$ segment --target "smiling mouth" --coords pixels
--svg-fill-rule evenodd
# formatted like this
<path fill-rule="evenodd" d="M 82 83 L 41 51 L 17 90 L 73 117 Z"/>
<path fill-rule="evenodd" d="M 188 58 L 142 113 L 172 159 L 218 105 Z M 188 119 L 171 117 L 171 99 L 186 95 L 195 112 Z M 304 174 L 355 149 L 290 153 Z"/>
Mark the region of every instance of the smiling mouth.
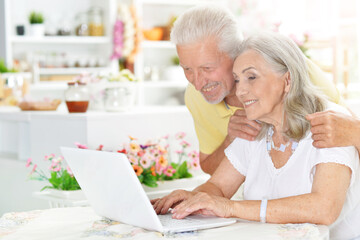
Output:
<path fill-rule="evenodd" d="M 258 101 L 259 100 L 248 100 L 250 101 L 245 101 L 244 104 L 245 107 L 247 107 Z"/>
<path fill-rule="evenodd" d="M 219 84 L 217 83 L 216 83 L 209 85 L 205 86 L 202 88 L 202 92 L 206 93 L 210 92 L 216 88 L 217 88 Z"/>

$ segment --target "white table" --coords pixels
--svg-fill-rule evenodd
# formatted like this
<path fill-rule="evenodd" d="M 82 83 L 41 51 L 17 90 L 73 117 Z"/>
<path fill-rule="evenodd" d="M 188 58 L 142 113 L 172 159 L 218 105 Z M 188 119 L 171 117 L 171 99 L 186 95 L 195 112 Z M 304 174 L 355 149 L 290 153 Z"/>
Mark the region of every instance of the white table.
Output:
<path fill-rule="evenodd" d="M 172 239 L 176 238 L 183 239 L 236 239 L 238 240 L 245 239 L 329 239 L 329 232 L 327 226 L 320 226 L 312 224 L 264 224 L 256 222 L 248 222 L 239 220 L 238 222 L 229 226 L 186 233 L 164 235 L 158 232 L 150 231 L 140 228 L 108 220 L 96 215 L 90 207 L 72 207 L 68 208 L 57 208 L 24 212 L 6 213 L 0 219 L 0 238 L 3 240 L 13 240 L 17 239 L 38 240 L 58 239 L 65 240 L 81 239 L 88 240 L 109 240 L 125 238 L 126 239 Z"/>

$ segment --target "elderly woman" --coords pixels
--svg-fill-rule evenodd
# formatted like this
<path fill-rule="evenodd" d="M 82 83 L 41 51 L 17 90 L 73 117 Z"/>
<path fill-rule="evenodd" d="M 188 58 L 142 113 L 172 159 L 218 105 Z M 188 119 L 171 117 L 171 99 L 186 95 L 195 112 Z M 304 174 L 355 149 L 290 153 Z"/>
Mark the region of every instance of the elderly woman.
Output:
<path fill-rule="evenodd" d="M 304 56 L 297 46 L 287 37 L 274 33 L 264 33 L 251 36 L 240 44 L 238 56 L 235 61 L 233 71 L 237 89 L 236 94 L 243 104 L 248 118 L 262 123 L 262 129 L 257 141 L 252 142 L 237 138 L 225 151 L 226 157 L 213 175 L 208 181 L 191 192 L 180 190 L 176 190 L 164 198 L 151 200 L 157 213 L 165 214 L 171 207 L 174 218 L 180 219 L 195 213 L 225 217 L 235 217 L 255 221 L 274 223 L 309 223 L 330 225 L 332 239 L 347 239 L 360 237 L 360 174 L 358 154 L 354 147 L 343 147 L 327 149 L 318 149 L 312 146 L 312 142 L 309 122 L 305 120 L 305 116 L 318 111 L 333 110 L 349 114 L 345 109 L 327 101 L 310 82 Z M 229 200 L 243 182 L 244 184 L 244 200 L 240 201 Z"/>

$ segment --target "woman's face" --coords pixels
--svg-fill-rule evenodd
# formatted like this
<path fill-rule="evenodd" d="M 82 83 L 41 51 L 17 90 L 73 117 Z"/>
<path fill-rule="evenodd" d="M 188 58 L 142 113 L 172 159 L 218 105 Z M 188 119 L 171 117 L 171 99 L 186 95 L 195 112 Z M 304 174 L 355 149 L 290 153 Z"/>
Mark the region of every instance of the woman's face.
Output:
<path fill-rule="evenodd" d="M 282 74 L 275 72 L 272 68 L 264 59 L 260 54 L 253 50 L 247 50 L 235 59 L 233 68 L 233 72 L 236 84 L 236 95 L 243 104 L 248 119 L 253 120 L 258 120 L 275 125 L 282 123 L 283 115 L 283 101 L 286 94 L 290 88 L 290 77 L 289 73 Z"/>

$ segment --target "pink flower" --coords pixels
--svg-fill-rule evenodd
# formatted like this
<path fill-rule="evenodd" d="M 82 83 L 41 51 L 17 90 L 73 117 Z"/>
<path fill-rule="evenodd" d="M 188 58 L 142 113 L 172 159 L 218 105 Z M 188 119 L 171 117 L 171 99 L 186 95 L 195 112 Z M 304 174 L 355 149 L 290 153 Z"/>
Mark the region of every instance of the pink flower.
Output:
<path fill-rule="evenodd" d="M 161 175 L 162 174 L 164 169 L 165 169 L 163 165 L 162 165 L 158 162 L 156 162 L 155 166 L 155 170 L 157 174 Z"/>
<path fill-rule="evenodd" d="M 298 46 L 302 46 L 304 43 L 304 42 L 300 40 L 295 36 L 297 35 L 291 34 L 289 36 Z"/>
<path fill-rule="evenodd" d="M 74 175 L 69 166 L 68 165 L 66 169 L 70 176 L 74 176 Z"/>
<path fill-rule="evenodd" d="M 150 162 L 149 159 L 145 158 L 142 158 L 140 161 L 142 167 L 145 168 L 149 168 L 151 164 L 151 160 Z"/>
<path fill-rule="evenodd" d="M 131 164 L 132 163 L 134 165 L 138 165 L 139 163 L 138 158 L 137 158 L 134 156 L 129 156 L 129 160 Z"/>
<path fill-rule="evenodd" d="M 87 149 L 89 148 L 85 145 L 77 142 L 74 143 L 78 148 L 83 149 Z"/>
<path fill-rule="evenodd" d="M 51 154 L 49 155 L 44 157 L 45 162 L 47 160 L 53 160 L 51 159 L 55 157 L 55 154 Z"/>
<path fill-rule="evenodd" d="M 167 166 L 164 171 L 164 174 L 169 177 L 173 176 L 173 174 L 177 171 L 171 166 Z"/>
<path fill-rule="evenodd" d="M 186 142 L 188 141 L 183 140 L 179 143 L 185 148 L 186 148 L 190 146 L 190 143 Z"/>
<path fill-rule="evenodd" d="M 158 145 L 157 148 L 158 152 L 161 154 L 166 154 L 167 152 L 166 148 L 162 146 Z"/>
<path fill-rule="evenodd" d="M 179 139 L 183 139 L 186 135 L 186 133 L 184 132 L 178 132 L 175 136 L 175 138 L 179 140 Z"/>
<path fill-rule="evenodd" d="M 179 154 L 183 154 L 185 152 L 182 150 L 176 150 L 175 153 Z"/>
<path fill-rule="evenodd" d="M 29 167 L 32 163 L 32 158 L 28 158 L 27 160 L 26 167 Z"/>
<path fill-rule="evenodd" d="M 63 157 L 57 157 L 59 158 L 52 159 L 52 165 L 56 165 L 62 162 L 63 161 Z"/>
<path fill-rule="evenodd" d="M 199 153 L 195 150 L 191 151 L 189 154 L 188 152 L 188 156 L 191 160 L 195 161 L 193 160 L 198 160 L 199 158 Z"/>
<path fill-rule="evenodd" d="M 38 164 L 34 164 L 34 166 L 31 172 L 30 171 L 30 175 L 31 175 L 36 171 L 37 165 Z"/>
<path fill-rule="evenodd" d="M 58 166 L 58 167 L 52 169 L 53 172 L 59 172 L 61 169 L 62 168 Z"/>
<path fill-rule="evenodd" d="M 305 31 L 304 34 L 305 39 L 306 38 L 310 38 L 312 35 L 310 31 Z"/>
<path fill-rule="evenodd" d="M 191 168 L 195 170 L 196 170 L 200 169 L 200 165 L 198 160 L 195 160 L 191 162 Z"/>

